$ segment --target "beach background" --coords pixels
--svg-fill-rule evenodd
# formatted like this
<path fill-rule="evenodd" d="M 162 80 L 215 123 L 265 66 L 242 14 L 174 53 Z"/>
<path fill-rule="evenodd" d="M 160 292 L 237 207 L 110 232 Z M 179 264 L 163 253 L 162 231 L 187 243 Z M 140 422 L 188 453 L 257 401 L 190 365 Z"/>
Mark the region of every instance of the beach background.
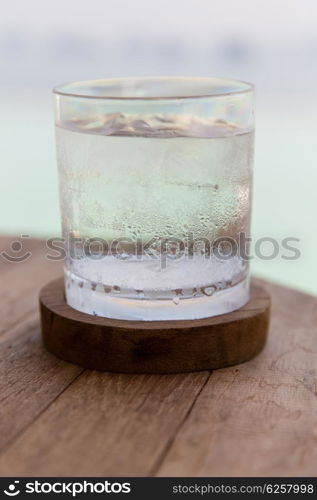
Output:
<path fill-rule="evenodd" d="M 296 246 L 301 254 L 298 260 L 283 260 L 281 252 L 274 260 L 252 259 L 252 271 L 261 276 L 317 295 L 316 247 L 317 243 L 317 155 L 316 136 L 317 98 L 317 32 L 316 27 L 317 5 L 313 0 L 220 1 L 198 0 L 102 0 L 43 0 L 11 1 L 2 5 L 0 21 L 0 132 L 1 136 L 0 159 L 1 178 L 0 187 L 0 234 L 27 235 L 34 237 L 60 236 L 60 231 L 51 88 L 55 85 L 67 81 L 108 77 L 157 75 L 216 76 L 240 79 L 255 83 L 257 90 L 255 170 L 252 227 L 254 240 L 263 237 L 275 238 L 279 243 L 286 237 L 297 238 Z M 268 243 L 267 254 L 273 251 Z"/>

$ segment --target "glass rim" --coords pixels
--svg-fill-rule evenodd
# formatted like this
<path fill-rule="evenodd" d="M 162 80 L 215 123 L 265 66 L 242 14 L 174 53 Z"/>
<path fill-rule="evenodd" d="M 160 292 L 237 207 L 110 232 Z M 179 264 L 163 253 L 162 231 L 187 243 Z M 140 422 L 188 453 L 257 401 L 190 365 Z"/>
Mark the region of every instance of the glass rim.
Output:
<path fill-rule="evenodd" d="M 68 82 L 58 85 L 53 88 L 53 92 L 55 95 L 73 98 L 122 101 L 143 101 L 182 100 L 214 98 L 222 98 L 234 95 L 238 95 L 251 93 L 255 91 L 255 85 L 246 81 L 236 79 L 216 77 L 168 76 L 129 77 L 105 78 L 90 80 L 84 80 Z M 95 95 L 84 90 L 83 92 L 77 91 L 82 87 L 84 89 L 90 86 L 104 86 L 106 91 L 107 86 L 117 86 L 122 88 L 129 82 L 134 84 L 151 83 L 172 83 L 181 85 L 187 83 L 195 85 L 203 84 L 211 86 L 211 91 L 203 91 L 199 93 L 182 94 L 181 90 L 175 95 L 112 95 Z M 228 90 L 212 91 L 212 86 L 217 83 L 228 86 Z"/>

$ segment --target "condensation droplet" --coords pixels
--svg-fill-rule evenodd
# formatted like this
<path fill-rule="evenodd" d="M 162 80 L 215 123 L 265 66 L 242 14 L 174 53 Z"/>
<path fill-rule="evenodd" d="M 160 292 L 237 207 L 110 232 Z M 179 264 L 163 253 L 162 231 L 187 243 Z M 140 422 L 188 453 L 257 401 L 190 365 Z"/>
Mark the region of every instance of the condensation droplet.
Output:
<path fill-rule="evenodd" d="M 201 289 L 202 293 L 207 296 L 212 296 L 216 290 L 216 287 L 212 285 L 212 286 L 205 287 Z"/>
<path fill-rule="evenodd" d="M 196 296 L 198 292 L 197 288 L 195 287 L 194 286 L 192 293 L 193 296 Z"/>

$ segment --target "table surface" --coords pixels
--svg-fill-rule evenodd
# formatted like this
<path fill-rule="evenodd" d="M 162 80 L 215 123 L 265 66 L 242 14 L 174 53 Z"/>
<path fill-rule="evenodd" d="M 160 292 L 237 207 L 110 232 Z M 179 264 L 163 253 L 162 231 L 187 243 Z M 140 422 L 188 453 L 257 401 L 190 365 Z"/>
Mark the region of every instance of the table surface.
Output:
<path fill-rule="evenodd" d="M 263 353 L 250 362 L 222 370 L 170 375 L 128 375 L 90 371 L 57 359 L 43 348 L 40 333 L 38 303 L 38 294 L 41 287 L 62 273 L 62 264 L 48 259 L 44 241 L 20 240 L 31 255 L 23 262 L 11 262 L 1 254 L 0 260 L 1 282 L 0 365 L 0 476 L 51 476 L 317 476 L 317 298 L 288 288 L 261 281 L 272 295 L 272 317 L 268 343 Z M 9 248 L 14 238 L 1 237 L 1 248 L 13 257 L 21 254 Z"/>

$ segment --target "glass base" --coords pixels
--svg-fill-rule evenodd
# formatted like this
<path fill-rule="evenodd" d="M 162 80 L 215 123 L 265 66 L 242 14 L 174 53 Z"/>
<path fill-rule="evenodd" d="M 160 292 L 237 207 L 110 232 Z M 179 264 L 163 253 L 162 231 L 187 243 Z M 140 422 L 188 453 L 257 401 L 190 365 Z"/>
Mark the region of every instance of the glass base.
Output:
<path fill-rule="evenodd" d="M 177 296 L 172 299 L 156 299 L 154 300 L 117 297 L 113 294 L 106 294 L 96 289 L 78 286 L 74 277 L 66 276 L 65 281 L 66 300 L 68 305 L 79 311 L 92 315 L 114 319 L 142 321 L 187 320 L 205 318 L 219 315 L 231 312 L 240 308 L 246 304 L 249 300 L 249 279 L 247 278 L 233 286 L 220 290 L 215 291 L 211 296 L 203 296 L 188 298 L 182 298 Z"/>

